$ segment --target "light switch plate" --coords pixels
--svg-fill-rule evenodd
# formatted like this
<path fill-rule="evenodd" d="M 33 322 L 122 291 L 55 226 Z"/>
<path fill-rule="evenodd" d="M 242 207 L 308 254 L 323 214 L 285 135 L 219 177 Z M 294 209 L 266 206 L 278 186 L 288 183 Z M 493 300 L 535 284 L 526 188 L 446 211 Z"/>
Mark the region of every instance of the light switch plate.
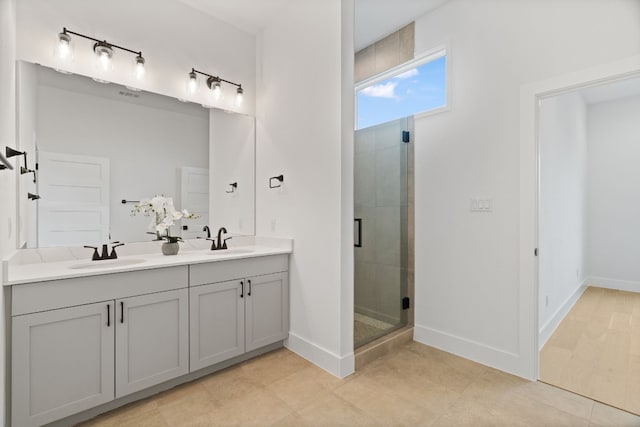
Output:
<path fill-rule="evenodd" d="M 471 201 L 470 208 L 471 212 L 492 212 L 492 205 L 493 207 L 492 199 L 488 198 L 472 198 Z"/>

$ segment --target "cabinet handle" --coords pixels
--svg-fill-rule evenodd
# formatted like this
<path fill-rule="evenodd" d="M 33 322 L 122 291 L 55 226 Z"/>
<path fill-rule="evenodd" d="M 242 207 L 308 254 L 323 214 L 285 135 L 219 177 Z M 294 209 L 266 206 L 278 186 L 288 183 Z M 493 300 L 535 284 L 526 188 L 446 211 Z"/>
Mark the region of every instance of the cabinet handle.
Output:
<path fill-rule="evenodd" d="M 251 296 L 251 280 L 248 280 L 248 286 L 249 284 L 248 292 L 248 296 Z"/>
<path fill-rule="evenodd" d="M 242 281 L 240 282 L 241 286 L 241 292 L 240 297 L 243 298 L 244 296 L 244 281 Z"/>
<path fill-rule="evenodd" d="M 107 326 L 110 327 L 110 304 L 107 304 Z"/>
<path fill-rule="evenodd" d="M 121 324 L 124 323 L 124 305 L 123 301 L 120 302 L 121 308 L 121 318 L 120 320 Z"/>

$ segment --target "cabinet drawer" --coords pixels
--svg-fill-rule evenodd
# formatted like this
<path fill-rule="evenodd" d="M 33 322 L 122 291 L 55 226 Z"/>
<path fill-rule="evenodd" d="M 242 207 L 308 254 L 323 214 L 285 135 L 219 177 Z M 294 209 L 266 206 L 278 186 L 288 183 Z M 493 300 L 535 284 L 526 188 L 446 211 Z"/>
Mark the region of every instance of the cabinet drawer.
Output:
<path fill-rule="evenodd" d="M 190 286 L 195 286 L 249 277 L 281 272 L 288 271 L 288 255 L 277 255 L 225 261 L 191 265 L 189 266 Z"/>
<path fill-rule="evenodd" d="M 115 299 L 188 287 L 188 266 L 171 267 L 77 278 L 34 283 L 13 286 L 12 293 L 12 312 L 13 316 Z"/>

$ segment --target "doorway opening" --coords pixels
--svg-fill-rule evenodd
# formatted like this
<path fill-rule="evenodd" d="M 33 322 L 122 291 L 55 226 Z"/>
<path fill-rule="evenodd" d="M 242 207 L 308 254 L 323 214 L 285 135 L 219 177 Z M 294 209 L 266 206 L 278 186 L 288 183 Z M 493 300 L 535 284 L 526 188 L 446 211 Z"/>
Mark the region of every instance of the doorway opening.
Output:
<path fill-rule="evenodd" d="M 537 126 L 539 170 L 538 231 L 538 325 L 539 379 L 550 384 L 640 415 L 640 275 L 640 265 L 637 261 L 640 245 L 636 236 L 640 230 L 640 174 L 640 147 L 636 144 L 640 128 L 637 118 L 640 114 L 640 77 L 632 77 L 542 97 L 538 103 Z"/>

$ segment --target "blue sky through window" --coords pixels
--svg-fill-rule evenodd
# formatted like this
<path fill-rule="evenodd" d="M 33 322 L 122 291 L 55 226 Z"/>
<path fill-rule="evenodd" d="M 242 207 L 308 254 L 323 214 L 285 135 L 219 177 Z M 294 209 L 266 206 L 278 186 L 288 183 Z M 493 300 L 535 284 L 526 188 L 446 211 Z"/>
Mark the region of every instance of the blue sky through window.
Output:
<path fill-rule="evenodd" d="M 357 129 L 360 129 L 442 107 L 446 106 L 446 56 L 444 56 L 362 89 L 357 92 Z"/>

